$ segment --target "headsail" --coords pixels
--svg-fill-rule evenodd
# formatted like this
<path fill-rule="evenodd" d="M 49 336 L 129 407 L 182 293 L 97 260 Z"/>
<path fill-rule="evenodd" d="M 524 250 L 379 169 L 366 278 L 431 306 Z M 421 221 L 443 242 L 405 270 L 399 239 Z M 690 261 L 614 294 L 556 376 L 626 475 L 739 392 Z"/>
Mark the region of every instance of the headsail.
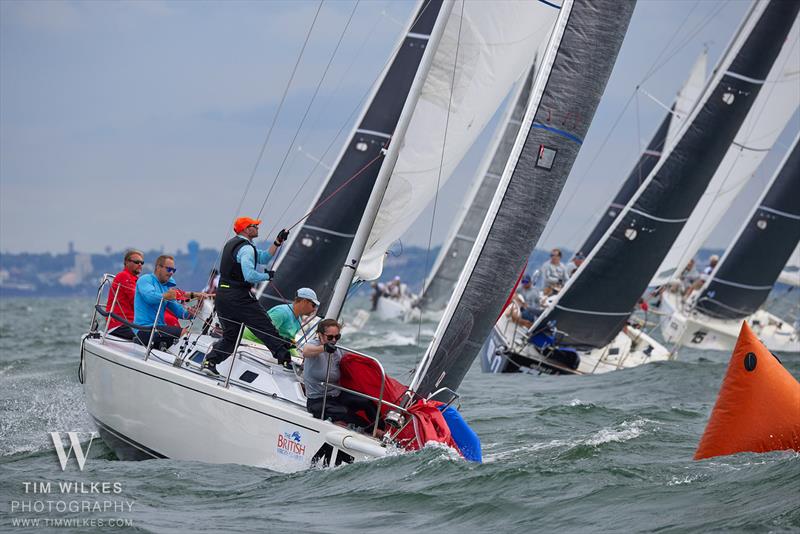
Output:
<path fill-rule="evenodd" d="M 538 318 L 533 328 L 543 328 L 552 323 L 565 335 L 563 343 L 581 346 L 604 347 L 621 331 L 631 311 L 699 200 L 751 108 L 780 50 L 800 8 L 798 2 L 756 2 L 748 13 L 732 44 L 722 58 L 700 101 L 682 127 L 678 140 L 662 158 L 639 190 L 575 274 L 570 278 L 555 302 Z M 636 266 L 621 275 L 620 266 Z"/>
<path fill-rule="evenodd" d="M 788 35 L 781 40 L 782 49 L 767 75 L 761 78 L 762 83 L 755 101 L 724 158 L 718 167 L 705 192 L 697 203 L 697 207 L 676 239 L 673 246 L 657 270 L 650 285 L 661 285 L 678 274 L 689 260 L 695 255 L 730 206 L 736 196 L 749 181 L 800 105 L 800 68 L 800 21 L 795 17 L 788 20 L 795 21 Z"/>
<path fill-rule="evenodd" d="M 634 2 L 614 0 L 565 0 L 561 6 L 553 34 L 539 68 L 523 123 L 486 218 L 433 340 L 416 372 L 411 388 L 424 397 L 443 385 L 456 390 L 490 331 L 531 250 L 538 239 L 550 215 L 571 168 L 610 74 L 634 8 Z"/>
<path fill-rule="evenodd" d="M 795 139 L 790 149 L 731 246 L 725 253 L 704 287 L 697 301 L 695 308 L 705 314 L 726 319 L 741 319 L 754 313 L 766 300 L 782 269 L 800 240 L 800 161 L 799 134 Z"/>
<path fill-rule="evenodd" d="M 680 125 L 686 118 L 698 100 L 705 86 L 705 76 L 707 60 L 707 54 L 705 50 L 696 61 L 686 82 L 679 92 L 673 104 L 640 157 L 638 161 L 612 201 L 585 241 L 577 250 L 587 255 L 603 236 L 616 218 L 650 173 L 666 150 L 668 143 L 674 139 Z"/>
<path fill-rule="evenodd" d="M 450 296 L 477 236 L 498 184 L 525 114 L 535 71 L 535 64 L 519 86 L 498 126 L 492 141 L 479 168 L 474 185 L 464 200 L 462 211 L 456 219 L 450 234 L 443 244 L 421 296 L 421 304 L 423 308 L 435 310 L 444 308 Z"/>

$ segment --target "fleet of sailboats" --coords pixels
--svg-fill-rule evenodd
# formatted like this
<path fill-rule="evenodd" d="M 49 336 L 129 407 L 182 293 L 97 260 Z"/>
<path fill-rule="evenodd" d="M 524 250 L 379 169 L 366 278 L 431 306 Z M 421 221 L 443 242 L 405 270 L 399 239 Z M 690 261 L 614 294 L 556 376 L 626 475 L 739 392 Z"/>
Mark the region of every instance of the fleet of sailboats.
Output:
<path fill-rule="evenodd" d="M 313 287 L 320 299 L 319 317 L 340 319 L 345 301 L 356 283 L 380 278 L 386 252 L 433 200 L 504 101 L 508 103 L 462 208 L 424 286 L 420 302 L 425 308 L 442 310 L 434 336 L 401 395 L 393 395 L 378 356 L 347 349 L 376 368 L 380 394 L 367 397 L 379 404 L 388 424 L 386 434 L 379 433 L 377 419 L 369 433 L 343 427 L 308 414 L 301 376 L 283 369 L 263 345 L 244 341 L 218 368 L 223 378 L 205 376 L 200 368 L 215 339 L 203 333 L 191 333 L 170 349 L 138 345 L 114 337 L 102 326 L 109 314 L 98 304 L 112 276 L 101 283 L 92 327 L 82 340 L 80 372 L 88 409 L 105 440 L 121 459 L 170 458 L 253 465 L 290 472 L 319 463 L 334 465 L 386 455 L 411 430 L 421 446 L 416 407 L 454 401 L 464 376 L 479 355 L 487 372 L 520 371 L 576 374 L 603 372 L 669 358 L 673 355 L 640 325 L 628 324 L 630 313 L 653 279 L 668 281 L 704 229 L 682 240 L 698 210 L 721 214 L 774 143 L 800 97 L 787 80 L 797 62 L 798 3 L 756 0 L 707 82 L 705 53 L 698 59 L 687 81 L 627 180 L 581 248 L 589 256 L 529 328 L 518 327 L 508 313 L 510 300 L 566 182 L 610 76 L 634 9 L 634 0 L 543 0 L 525 3 L 460 0 L 420 0 L 336 160 L 303 219 L 292 232 L 275 266 L 276 279 L 257 290 L 264 307 L 282 303 L 300 287 Z M 800 239 L 800 212 L 785 203 L 797 193 L 797 139 L 731 248 L 691 304 L 674 304 L 673 325 L 683 319 L 674 343 L 697 322 L 762 322 L 758 310 Z M 769 267 L 741 269 L 756 246 L 770 249 Z"/>

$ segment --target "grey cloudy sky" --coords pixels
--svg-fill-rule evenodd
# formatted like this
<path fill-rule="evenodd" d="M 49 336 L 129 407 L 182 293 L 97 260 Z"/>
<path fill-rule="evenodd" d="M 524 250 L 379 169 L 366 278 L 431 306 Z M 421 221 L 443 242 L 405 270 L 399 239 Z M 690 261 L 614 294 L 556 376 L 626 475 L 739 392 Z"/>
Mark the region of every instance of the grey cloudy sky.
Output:
<path fill-rule="evenodd" d="M 0 249 L 4 251 L 64 251 L 71 240 L 78 250 L 92 252 L 125 247 L 183 249 L 191 238 L 208 248 L 222 245 L 315 11 L 317 1 L 185 2 L 139 1 L 131 2 L 23 1 L 0 1 Z M 556 212 L 563 214 L 546 233 L 542 245 L 573 245 L 580 241 L 628 171 L 664 113 L 658 105 L 641 94 L 627 110 L 602 151 L 598 150 L 631 94 L 669 41 L 667 59 L 642 86 L 661 101 L 670 102 L 705 43 L 711 66 L 729 40 L 749 4 L 741 0 L 640 0 L 611 80 Z M 277 181 L 265 209 L 266 229 L 294 223 L 307 208 L 325 173 L 314 161 L 315 157 L 330 165 L 347 133 L 360 103 L 385 61 L 415 4 L 410 1 L 361 1 L 304 127 Z M 295 80 L 241 213 L 258 212 L 312 93 L 355 4 L 349 0 L 325 2 Z M 487 132 L 478 142 L 441 194 L 434 227 L 434 245 L 444 237 L 489 137 Z M 402 240 L 407 244 L 426 244 L 431 217 L 427 211 Z M 715 232 L 710 244 L 720 246 L 731 232 Z M 738 201 L 733 217 L 740 216 L 749 206 Z M 788 127 L 793 134 L 800 126 L 797 115 Z"/>

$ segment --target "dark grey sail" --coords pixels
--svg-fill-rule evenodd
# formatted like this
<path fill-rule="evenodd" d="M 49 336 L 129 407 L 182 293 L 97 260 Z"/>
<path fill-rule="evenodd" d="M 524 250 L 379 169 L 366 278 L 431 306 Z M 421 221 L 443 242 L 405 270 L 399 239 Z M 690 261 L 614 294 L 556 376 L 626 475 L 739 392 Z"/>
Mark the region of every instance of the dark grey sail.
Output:
<path fill-rule="evenodd" d="M 800 149 L 797 136 L 793 144 L 749 218 L 740 230 L 732 245 L 726 252 L 703 289 L 695 307 L 699 311 L 710 316 L 725 319 L 743 319 L 756 311 L 763 305 L 800 238 Z"/>
<path fill-rule="evenodd" d="M 758 94 L 782 46 L 800 8 L 800 2 L 773 1 L 769 3 L 755 3 L 718 67 L 703 96 L 682 128 L 675 143 L 670 145 L 670 153 L 663 156 L 651 174 L 583 264 L 558 296 L 555 305 L 548 308 L 533 325 L 536 330 L 558 328 L 561 343 L 581 347 L 605 347 L 622 330 L 631 311 L 646 288 L 712 178 Z"/>
<path fill-rule="evenodd" d="M 311 214 L 302 225 L 294 230 L 283 254 L 277 263 L 275 280 L 267 286 L 261 296 L 262 303 L 268 307 L 292 298 L 299 287 L 313 287 L 322 303 L 318 315 L 324 315 L 338 275 L 354 237 L 383 161 L 381 153 L 394 131 L 427 45 L 428 39 L 442 7 L 442 0 L 426 0 L 421 4 L 411 25 L 358 123 L 314 204 Z M 334 202 L 326 202 L 329 196 L 341 188 Z"/>
<path fill-rule="evenodd" d="M 434 265 L 430 279 L 423 290 L 420 302 L 421 308 L 435 310 L 444 308 L 448 301 L 474 243 L 483 222 L 520 128 L 530 95 L 535 70 L 535 64 L 530 70 L 514 102 L 499 136 L 492 156 L 472 195 L 466 200 L 469 205 L 455 232 L 444 245 Z"/>
<path fill-rule="evenodd" d="M 635 5 L 633 1 L 607 0 L 568 0 L 563 3 L 554 31 L 540 65 L 524 121 L 483 226 L 429 349 L 416 372 L 411 388 L 423 397 L 441 387 L 457 388 L 491 330 L 518 278 L 519 274 L 550 216 L 579 150 L 612 69 Z"/>

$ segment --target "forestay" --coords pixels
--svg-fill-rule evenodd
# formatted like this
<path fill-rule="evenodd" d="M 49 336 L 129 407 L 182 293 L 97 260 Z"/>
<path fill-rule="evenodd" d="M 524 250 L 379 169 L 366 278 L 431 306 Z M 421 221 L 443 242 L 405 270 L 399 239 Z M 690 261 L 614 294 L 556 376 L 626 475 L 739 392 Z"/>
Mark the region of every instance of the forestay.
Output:
<path fill-rule="evenodd" d="M 614 0 L 567 0 L 561 5 L 554 31 L 539 68 L 523 123 L 484 223 L 430 346 L 417 369 L 411 387 L 423 397 L 440 387 L 457 388 L 496 320 L 526 261 L 550 216 L 577 154 L 610 74 L 634 7 L 634 2 Z"/>
<path fill-rule="evenodd" d="M 569 280 L 557 299 L 536 321 L 533 329 L 544 329 L 554 325 L 563 334 L 562 343 L 579 346 L 604 347 L 622 330 L 631 311 L 700 199 L 757 97 L 795 19 L 800 2 L 759 2 L 753 5 L 727 51 L 722 58 L 700 101 L 680 130 L 676 143 L 672 145 L 584 263 Z"/>
<path fill-rule="evenodd" d="M 798 144 L 798 136 L 751 213 L 746 222 L 739 231 L 732 245 L 725 253 L 704 287 L 695 308 L 709 316 L 727 319 L 742 319 L 754 313 L 765 302 L 783 267 L 800 240 L 800 148 Z"/>
<path fill-rule="evenodd" d="M 685 265 L 698 251 L 730 206 L 736 196 L 749 181 L 800 105 L 800 33 L 800 22 L 793 16 L 794 23 L 777 58 L 766 76 L 761 78 L 759 93 L 749 113 L 691 216 L 657 271 L 650 285 L 661 285 L 681 271 Z"/>
<path fill-rule="evenodd" d="M 541 43 L 547 40 L 558 11 L 543 2 L 493 1 L 460 1 L 455 4 L 411 122 L 395 168 L 357 270 L 357 277 L 363 280 L 375 279 L 380 276 L 386 251 L 412 225 L 450 176 L 510 91 L 515 82 L 525 75 Z"/>

